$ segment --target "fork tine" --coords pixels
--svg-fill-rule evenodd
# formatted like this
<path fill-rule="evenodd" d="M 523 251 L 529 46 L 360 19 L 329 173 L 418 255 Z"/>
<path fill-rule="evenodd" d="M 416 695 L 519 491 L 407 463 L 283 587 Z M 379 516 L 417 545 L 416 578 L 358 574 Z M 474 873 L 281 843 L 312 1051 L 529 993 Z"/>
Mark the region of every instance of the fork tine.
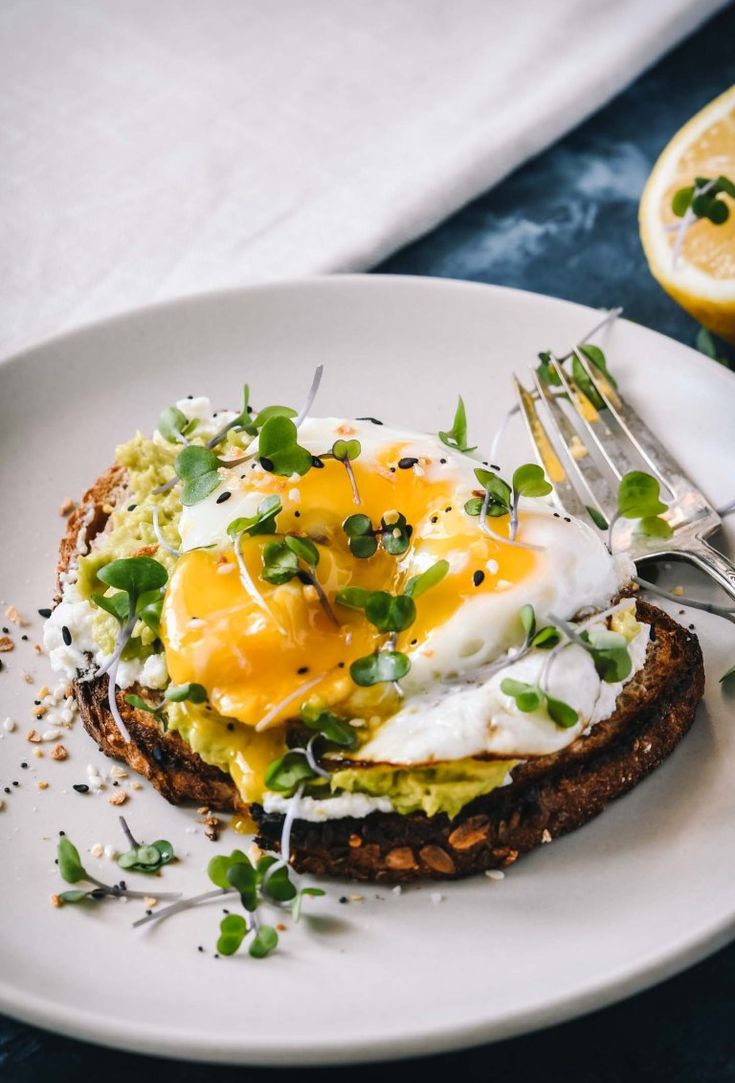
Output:
<path fill-rule="evenodd" d="M 570 379 L 559 363 L 554 358 L 549 366 L 556 375 L 567 394 L 583 429 L 594 444 L 617 483 L 632 467 L 623 445 L 607 429 L 599 413 L 595 408 Z M 575 357 L 578 352 L 574 349 Z"/>
<path fill-rule="evenodd" d="M 632 409 L 623 402 L 616 390 L 600 371 L 595 369 L 583 354 L 577 353 L 578 360 L 617 424 L 653 474 L 668 491 L 674 500 L 678 496 L 673 479 L 684 476 L 683 470 L 666 449 Z M 691 482 L 687 482 L 687 490 L 694 488 Z"/>
<path fill-rule="evenodd" d="M 573 445 L 575 440 L 580 444 L 575 429 L 549 387 L 540 377 L 538 373 L 532 369 L 537 394 L 544 402 L 554 429 L 566 453 L 570 476 L 577 479 L 573 482 L 578 494 L 585 504 L 593 507 L 608 521 L 615 515 L 617 504 L 616 499 L 606 479 L 600 472 L 595 462 L 583 447 L 584 457 L 579 459 L 574 456 Z"/>
<path fill-rule="evenodd" d="M 539 462 L 544 468 L 548 478 L 552 482 L 559 501 L 569 514 L 578 518 L 584 518 L 587 513 L 585 504 L 572 483 L 555 451 L 554 446 L 538 414 L 533 396 L 520 382 L 514 374 L 514 382 L 522 414 Z"/>

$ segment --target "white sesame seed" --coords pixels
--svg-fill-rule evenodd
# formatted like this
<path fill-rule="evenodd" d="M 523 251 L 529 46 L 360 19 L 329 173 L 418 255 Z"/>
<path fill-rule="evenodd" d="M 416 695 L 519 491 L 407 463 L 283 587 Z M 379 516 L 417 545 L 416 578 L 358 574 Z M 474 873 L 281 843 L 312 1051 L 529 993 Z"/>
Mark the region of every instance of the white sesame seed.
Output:
<path fill-rule="evenodd" d="M 434 905 L 440 904 L 444 899 L 444 895 L 439 892 L 432 892 L 430 896 L 431 903 Z"/>
<path fill-rule="evenodd" d="M 72 722 L 73 718 L 73 711 L 68 708 L 64 708 L 60 713 L 61 722 L 67 725 Z"/>
<path fill-rule="evenodd" d="M 298 488 L 293 488 L 289 490 L 288 497 L 290 501 L 295 503 L 299 503 L 301 499 L 301 495 Z"/>
<path fill-rule="evenodd" d="M 94 843 L 90 848 L 90 852 L 93 857 L 97 858 L 101 858 L 104 854 L 104 850 L 103 846 L 99 843 Z"/>
<path fill-rule="evenodd" d="M 485 567 L 489 571 L 491 575 L 496 575 L 499 569 L 499 565 L 497 560 L 490 558 L 486 563 Z"/>
<path fill-rule="evenodd" d="M 6 732 L 10 733 L 15 731 L 17 727 L 15 721 L 10 718 L 11 717 L 6 717 L 3 723 L 3 727 Z"/>
<path fill-rule="evenodd" d="M 127 778 L 127 772 L 123 768 L 118 765 L 114 765 L 110 768 L 109 775 L 111 779 L 119 780 Z"/>
<path fill-rule="evenodd" d="M 498 869 L 489 869 L 491 870 L 486 870 L 485 875 L 489 879 L 497 881 L 503 880 L 505 877 L 505 873 Z"/>
<path fill-rule="evenodd" d="M 45 731 L 42 735 L 42 741 L 55 741 L 59 739 L 62 735 L 61 730 L 57 728 L 53 728 Z"/>
<path fill-rule="evenodd" d="M 217 574 L 227 574 L 232 572 L 236 570 L 234 564 L 226 563 L 222 563 L 217 568 Z"/>
<path fill-rule="evenodd" d="M 115 861 L 118 856 L 118 851 L 115 846 L 111 844 L 107 844 L 104 848 L 104 856 L 109 860 Z"/>
<path fill-rule="evenodd" d="M 205 626 L 206 622 L 202 618 L 198 618 L 194 617 L 188 621 L 188 626 L 192 628 L 200 628 Z"/>
<path fill-rule="evenodd" d="M 400 896 L 402 893 L 402 886 L 399 884 L 390 889 L 392 890 L 392 894 L 396 896 Z"/>

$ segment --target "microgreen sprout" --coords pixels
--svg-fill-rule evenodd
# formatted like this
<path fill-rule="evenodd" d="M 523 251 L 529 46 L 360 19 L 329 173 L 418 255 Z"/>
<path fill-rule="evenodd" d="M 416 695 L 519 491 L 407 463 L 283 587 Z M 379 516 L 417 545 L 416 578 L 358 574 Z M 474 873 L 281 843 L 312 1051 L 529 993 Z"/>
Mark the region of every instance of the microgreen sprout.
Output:
<path fill-rule="evenodd" d="M 389 650 L 376 651 L 369 655 L 355 660 L 350 667 L 350 674 L 355 684 L 362 687 L 368 687 L 381 683 L 390 683 L 398 681 L 406 675 L 410 668 L 410 659 L 403 653 L 395 651 Z"/>
<path fill-rule="evenodd" d="M 415 600 L 428 590 L 437 585 L 448 573 L 450 566 L 448 560 L 440 559 L 423 572 L 410 578 L 406 584 L 403 594 Z"/>
<path fill-rule="evenodd" d="M 304 585 L 312 586 L 326 614 L 335 626 L 339 627 L 339 622 L 316 575 L 316 569 L 320 558 L 318 548 L 308 538 L 292 535 L 287 535 L 281 540 L 266 543 L 262 552 L 263 567 L 261 576 L 265 581 L 275 585 L 282 585 L 297 577 Z"/>
<path fill-rule="evenodd" d="M 304 475 L 313 467 L 313 455 L 298 443 L 297 434 L 297 427 L 293 420 L 282 415 L 268 417 L 261 430 L 258 447 L 259 462 L 264 470 L 280 476 Z"/>
<path fill-rule="evenodd" d="M 459 452 L 468 454 L 476 450 L 476 446 L 467 446 L 467 420 L 465 407 L 462 396 L 458 396 L 458 402 L 454 417 L 452 428 L 447 431 L 440 431 L 438 435 L 441 441 L 448 447 Z"/>
<path fill-rule="evenodd" d="M 229 914 L 220 922 L 217 950 L 220 955 L 231 955 L 237 952 L 247 937 L 251 936 L 248 945 L 248 953 L 255 958 L 263 958 L 276 948 L 279 939 L 275 929 L 259 920 L 259 907 L 264 904 L 290 910 L 295 921 L 299 920 L 304 896 L 322 896 L 326 893 L 322 889 L 305 887 L 299 890 L 290 877 L 289 870 L 284 861 L 271 854 L 264 854 L 253 863 L 241 850 L 234 850 L 229 854 L 217 855 L 208 863 L 207 874 L 215 888 L 180 901 L 135 921 L 133 927 L 139 927 L 168 917 L 213 899 L 237 895 L 248 916 Z"/>
<path fill-rule="evenodd" d="M 139 618 L 145 623 L 156 622 L 160 615 L 160 593 L 168 578 L 166 570 L 160 563 L 149 557 L 142 556 L 119 559 L 111 562 L 99 570 L 98 579 L 121 593 L 111 596 L 92 594 L 92 602 L 115 617 L 121 627 L 114 652 L 104 665 L 98 669 L 96 676 L 108 675 L 108 696 L 110 711 L 124 739 L 129 742 L 130 737 L 117 705 L 116 694 L 116 680 L 119 661 Z"/>
<path fill-rule="evenodd" d="M 514 699 L 517 708 L 524 713 L 531 713 L 545 707 L 550 718 L 559 726 L 563 728 L 570 728 L 578 723 L 578 712 L 568 704 L 552 696 L 538 685 L 521 682 L 511 678 L 505 678 L 501 683 L 501 689 L 503 693 Z"/>
<path fill-rule="evenodd" d="M 225 464 L 210 449 L 196 445 L 189 445 L 180 452 L 174 464 L 177 476 L 182 482 L 181 500 L 183 505 L 190 506 L 198 503 L 216 489 L 220 481 L 219 468 Z"/>
<path fill-rule="evenodd" d="M 61 903 L 73 904 L 89 900 L 98 901 L 105 898 L 118 898 L 122 896 L 133 899 L 146 899 L 150 892 L 140 892 L 128 889 L 124 881 L 111 885 L 104 883 L 88 872 L 83 865 L 78 851 L 69 838 L 65 835 L 60 838 L 57 849 L 57 861 L 60 874 L 65 882 L 73 885 L 85 882 L 94 886 L 90 888 L 75 888 L 74 890 L 61 892 L 58 897 Z M 179 899 L 179 893 L 156 893 L 158 899 Z"/>
<path fill-rule="evenodd" d="M 358 458 L 361 453 L 361 445 L 358 439 L 338 439 L 333 444 L 330 452 L 320 455 L 319 459 L 332 458 L 344 465 L 351 486 L 354 504 L 359 505 L 361 501 L 353 469 L 352 462 Z"/>
<path fill-rule="evenodd" d="M 719 616 L 735 624 L 735 608 L 722 607 L 715 604 L 696 599 L 683 595 L 675 595 L 661 588 L 649 581 L 637 576 L 632 576 L 633 581 L 643 589 L 678 605 L 683 605 Z"/>
<path fill-rule="evenodd" d="M 388 510 L 381 518 L 379 526 L 375 528 L 368 516 L 359 513 L 348 517 L 343 523 L 343 529 L 348 541 L 348 545 L 352 554 L 360 559 L 370 558 L 376 552 L 379 541 L 385 552 L 395 556 L 403 555 L 408 549 L 413 530 L 403 514 L 395 510 Z"/>
<path fill-rule="evenodd" d="M 537 498 L 546 495 L 552 491 L 552 486 L 546 479 L 542 468 L 534 464 L 524 464 L 516 469 L 513 475 L 512 487 L 495 472 L 482 468 L 475 469 L 475 476 L 484 490 L 484 497 L 474 496 L 465 502 L 464 509 L 469 516 L 479 516 L 481 530 L 501 543 L 538 551 L 538 546 L 518 541 L 516 537 L 518 528 L 518 508 L 521 497 Z M 509 515 L 510 521 L 509 537 L 505 538 L 491 529 L 487 519 Z"/>
<path fill-rule="evenodd" d="M 652 476 L 641 471 L 631 471 L 623 476 L 619 484 L 618 493 L 618 505 L 616 513 L 610 521 L 608 529 L 608 548 L 612 551 L 614 527 L 620 518 L 639 520 L 637 532 L 649 537 L 669 538 L 673 532 L 671 526 L 660 514 L 667 511 L 667 505 L 661 501 L 659 482 Z"/>
<path fill-rule="evenodd" d="M 118 866 L 126 871 L 135 871 L 150 874 L 156 873 L 164 866 L 174 860 L 175 856 L 172 844 L 166 840 L 157 840 L 149 844 L 142 844 L 136 841 L 124 817 L 120 816 L 119 821 L 122 828 L 130 845 L 130 849 L 117 858 Z"/>
<path fill-rule="evenodd" d="M 198 423 L 197 419 L 187 419 L 186 415 L 176 406 L 169 406 L 162 411 L 158 424 L 158 430 L 163 438 L 169 442 L 176 443 L 188 444 L 188 436 L 192 434 Z"/>
<path fill-rule="evenodd" d="M 706 219 L 714 226 L 723 225 L 729 219 L 730 209 L 726 201 L 718 197 L 725 194 L 735 199 L 735 183 L 726 176 L 721 175 L 716 178 L 696 177 L 693 184 L 679 189 L 673 194 L 671 206 L 674 215 L 682 220 L 680 224 L 669 227 L 676 235 L 672 256 L 672 267 L 676 269 L 686 235 L 695 222 Z"/>

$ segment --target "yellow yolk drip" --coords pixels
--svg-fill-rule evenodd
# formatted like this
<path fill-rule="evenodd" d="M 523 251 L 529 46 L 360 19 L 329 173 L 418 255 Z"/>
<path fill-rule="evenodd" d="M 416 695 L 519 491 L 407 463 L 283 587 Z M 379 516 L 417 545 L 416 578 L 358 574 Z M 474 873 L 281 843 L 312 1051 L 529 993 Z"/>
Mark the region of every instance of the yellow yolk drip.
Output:
<path fill-rule="evenodd" d="M 402 444 L 385 447 L 379 463 L 367 465 L 359 460 L 352 465 L 362 503 L 356 506 L 344 464 L 331 460 L 297 480 L 276 477 L 259 469 L 246 472 L 242 488 L 280 496 L 283 508 L 277 519 L 277 532 L 307 535 L 319 548 L 318 579 L 340 624 L 337 628 L 320 603 L 313 587 L 296 580 L 274 586 L 261 579 L 263 546 L 273 539 L 265 536 L 242 537 L 241 554 L 262 602 L 260 606 L 242 584 L 233 550 L 217 554 L 203 549 L 189 552 L 178 561 L 169 582 L 163 610 L 162 633 L 169 673 L 174 683 L 202 683 L 216 712 L 250 726 L 275 724 L 298 715 L 300 704 L 312 698 L 355 717 L 386 716 L 397 710 L 398 696 L 390 684 L 357 689 L 348 674 L 351 662 L 374 651 L 388 641 L 358 612 L 342 607 L 333 600 L 336 592 L 350 586 L 400 593 L 408 579 L 440 559 L 448 559 L 451 570 L 442 581 L 417 600 L 417 620 L 397 639 L 397 650 L 431 652 L 431 631 L 445 623 L 467 599 L 483 592 L 496 592 L 529 576 L 536 558 L 534 553 L 494 541 L 480 531 L 478 517 L 469 517 L 456 497 L 453 480 L 429 480 L 423 472 L 430 463 L 421 460 L 417 469 L 401 469 L 394 466 L 405 452 Z M 380 549 L 369 559 L 354 558 L 341 525 L 347 516 L 359 512 L 369 516 L 374 526 L 390 511 L 401 511 L 413 529 L 409 551 L 399 558 Z M 502 536 L 509 529 L 507 518 L 493 520 L 493 529 Z M 485 575 L 479 583 L 472 576 L 479 568 Z"/>

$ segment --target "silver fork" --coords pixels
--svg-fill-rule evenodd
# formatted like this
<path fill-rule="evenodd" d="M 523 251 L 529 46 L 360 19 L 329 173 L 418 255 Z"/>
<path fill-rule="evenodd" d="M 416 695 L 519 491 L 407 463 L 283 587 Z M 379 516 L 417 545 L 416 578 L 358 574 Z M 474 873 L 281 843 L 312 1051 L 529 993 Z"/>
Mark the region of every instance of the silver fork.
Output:
<path fill-rule="evenodd" d="M 696 485 L 685 475 L 679 464 L 623 399 L 604 374 L 591 365 L 583 353 L 575 348 L 573 353 L 604 405 L 597 411 L 555 358 L 548 365 L 560 383 L 555 390 L 533 372 L 534 390 L 529 390 L 514 378 L 520 406 L 539 461 L 555 488 L 558 499 L 570 515 L 593 521 L 600 515 L 610 524 L 617 511 L 617 486 L 622 476 L 631 469 L 641 469 L 656 477 L 662 488 L 662 498 L 670 504 L 665 515 L 674 532 L 669 539 L 647 538 L 635 533 L 635 522 L 618 518 L 614 528 L 614 550 L 627 552 L 634 561 L 659 557 L 685 560 L 701 568 L 735 600 L 735 565 L 705 540 L 722 524 L 719 515 Z M 537 406 L 543 402 L 546 425 Z"/>

